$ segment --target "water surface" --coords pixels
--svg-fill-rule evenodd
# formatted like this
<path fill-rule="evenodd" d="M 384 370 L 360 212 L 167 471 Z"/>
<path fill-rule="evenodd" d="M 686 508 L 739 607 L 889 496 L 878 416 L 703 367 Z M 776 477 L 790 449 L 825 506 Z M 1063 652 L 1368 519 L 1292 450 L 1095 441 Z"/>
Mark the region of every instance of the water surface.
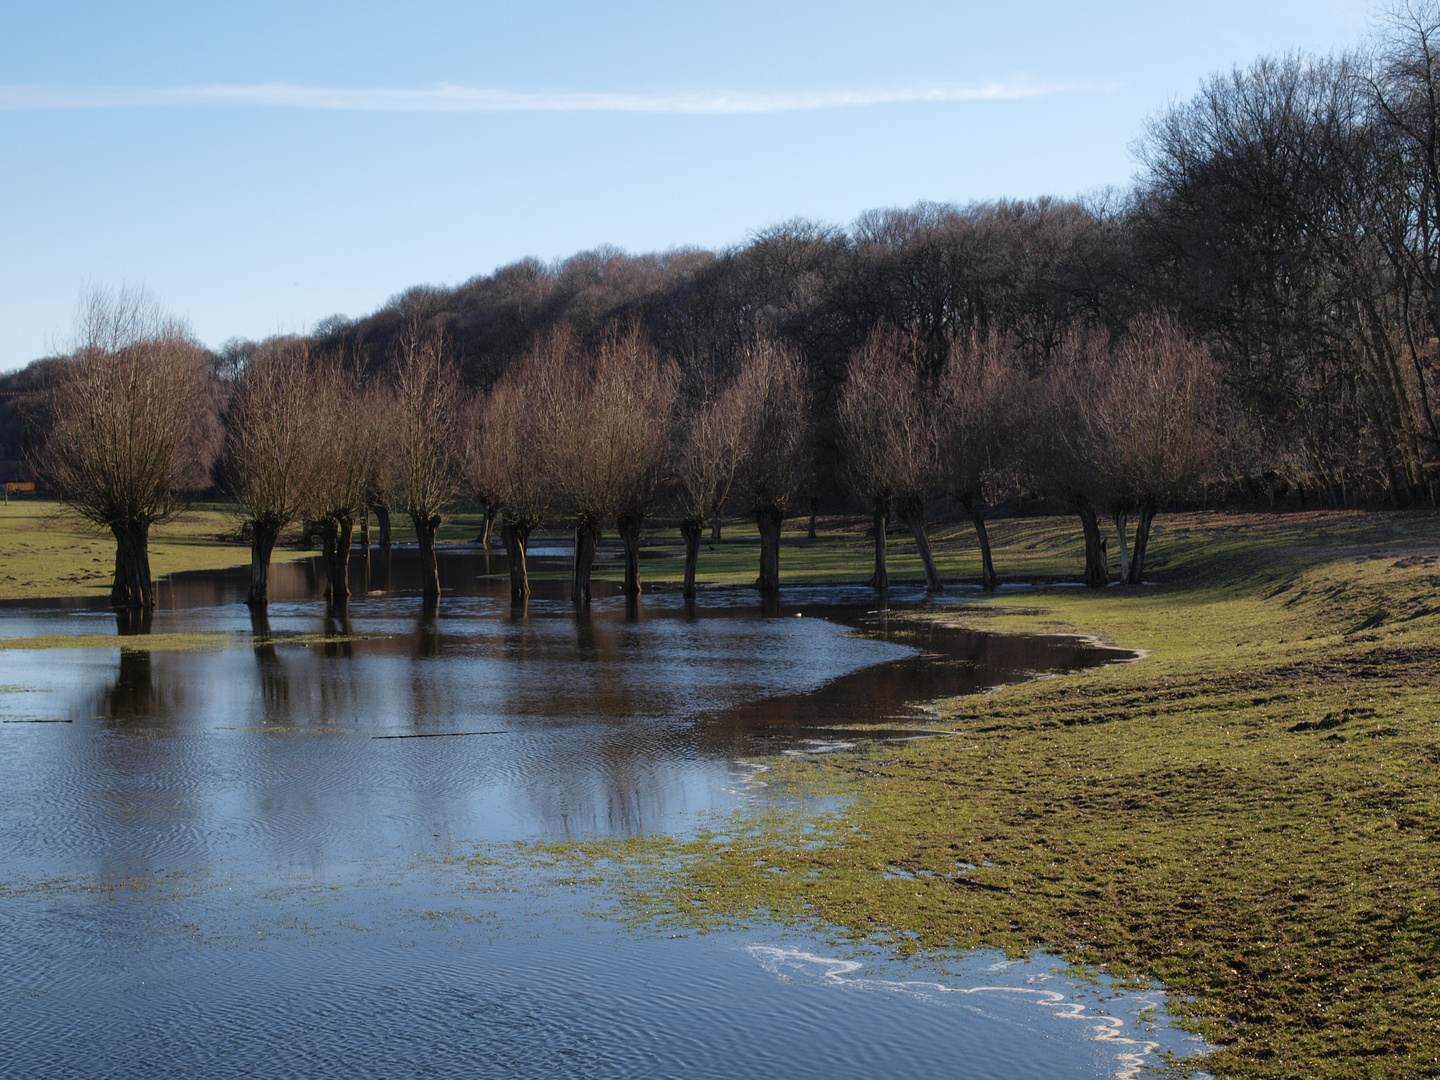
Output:
<path fill-rule="evenodd" d="M 15 1076 L 286 1073 L 297 1075 L 736 1075 L 1097 1076 L 1124 1070 L 1127 1050 L 1091 1010 L 1075 1018 L 1051 996 L 1096 1006 L 1095 992 L 1055 977 L 1046 961 L 991 970 L 998 958 L 969 957 L 927 981 L 878 955 L 839 954 L 821 939 L 781 930 L 673 939 L 586 916 L 607 900 L 525 875 L 500 887 L 446 860 L 495 841 L 691 831 L 716 814 L 767 795 L 752 780 L 755 763 L 778 751 L 817 752 L 864 738 L 912 737 L 918 702 L 1126 657 L 1065 638 L 997 636 L 900 622 L 878 611 L 868 589 L 792 589 L 778 610 L 761 611 L 750 590 L 712 590 L 691 606 L 672 593 L 599 599 L 577 616 L 559 580 L 541 580 L 528 606 L 512 607 L 502 558 L 471 550 L 443 554 L 444 597 L 436 607 L 415 595 L 414 552 L 397 551 L 388 570 L 356 573 L 357 595 L 338 613 L 325 603 L 313 561 L 274 567 L 268 623 L 251 623 L 243 571 L 179 575 L 164 584 L 160 610 L 139 628 L 94 603 L 12 603 L 0 609 L 0 637 L 116 633 L 116 647 L 5 652 L 0 730 L 0 930 L 0 1028 L 26 1048 L 11 1064 Z M 242 647 L 153 652 L 122 649 L 121 633 L 232 631 Z M 892 610 L 924 602 L 918 594 L 893 594 Z M 956 993 L 999 980 L 1008 990 Z"/>

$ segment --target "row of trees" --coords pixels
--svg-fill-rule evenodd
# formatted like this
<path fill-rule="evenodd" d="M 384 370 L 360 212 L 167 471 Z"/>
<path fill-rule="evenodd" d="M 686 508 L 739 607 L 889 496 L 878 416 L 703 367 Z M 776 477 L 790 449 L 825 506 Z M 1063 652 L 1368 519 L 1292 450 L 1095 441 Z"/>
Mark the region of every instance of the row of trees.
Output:
<path fill-rule="evenodd" d="M 759 589 L 765 598 L 778 595 L 781 523 L 803 492 L 814 490 L 815 391 L 799 355 L 776 340 L 754 339 L 742 354 L 735 376 L 701 398 L 685 394 L 678 364 L 660 354 L 636 323 L 612 325 L 593 349 L 565 326 L 543 335 L 487 392 L 469 392 L 447 350 L 444 330 L 413 317 L 388 375 L 364 375 L 351 356 L 322 353 L 305 337 L 266 341 L 223 385 L 210 374 L 201 349 L 142 296 L 92 297 L 82 321 L 82 342 L 55 389 L 49 439 L 38 462 L 64 501 L 117 536 L 115 603 L 142 608 L 155 602 L 145 549 L 148 528 L 174 513 L 186 489 L 200 486 L 215 455 L 252 548 L 251 605 L 267 603 L 270 554 L 282 530 L 301 521 L 322 537 L 328 596 L 345 600 L 356 524 L 367 559 L 372 512 L 388 549 L 390 506 L 402 506 L 415 527 L 427 597 L 440 595 L 435 537 L 449 507 L 462 495 L 485 508 L 483 542 L 499 517 L 516 598 L 529 595 L 526 550 L 534 529 L 561 520 L 574 529 L 572 600 L 588 603 L 595 550 L 604 530 L 614 528 L 624 543 L 624 593 L 640 592 L 639 545 L 645 522 L 664 495 L 677 511 L 686 548 L 684 594 L 693 598 L 702 530 L 738 501 L 754 516 L 760 533 Z M 886 540 L 893 514 L 913 533 L 929 589 L 941 588 L 927 532 L 927 506 L 946 495 L 965 508 L 976 526 L 985 588 L 998 586 L 985 528 L 986 505 L 996 495 L 1021 485 L 1067 503 L 1083 522 L 1090 584 L 1110 580 L 1099 515 L 1112 515 L 1121 544 L 1123 580 L 1140 581 L 1153 515 L 1224 464 L 1230 448 L 1209 357 L 1172 317 L 1155 315 L 1115 340 L 1077 335 L 1046 370 L 1029 375 L 1021 349 L 996 333 L 952 342 L 937 370 L 920 335 L 881 324 L 852 356 L 836 395 L 835 438 L 848 487 L 874 516 L 875 588 L 888 587 Z M 1136 516 L 1133 558 L 1126 530 L 1129 516 Z"/>

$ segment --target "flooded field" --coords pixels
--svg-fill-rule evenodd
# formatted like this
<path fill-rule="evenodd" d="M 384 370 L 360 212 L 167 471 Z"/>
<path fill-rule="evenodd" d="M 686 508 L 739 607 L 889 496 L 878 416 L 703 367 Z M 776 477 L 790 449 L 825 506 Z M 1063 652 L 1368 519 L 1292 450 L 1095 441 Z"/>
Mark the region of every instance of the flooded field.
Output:
<path fill-rule="evenodd" d="M 614 901 L 536 872 L 495 879 L 458 870 L 453 858 L 497 841 L 692 832 L 718 813 L 770 797 L 753 779 L 769 754 L 826 752 L 862 739 L 915 737 L 916 702 L 1129 657 L 1062 638 L 999 636 L 910 624 L 878 612 L 868 589 L 791 589 L 779 611 L 761 612 L 750 590 L 714 590 L 688 606 L 675 594 L 601 598 L 577 616 L 559 580 L 541 580 L 528 607 L 512 609 L 503 559 L 474 550 L 443 554 L 441 603 L 427 607 L 413 589 L 413 552 L 397 551 L 387 571 L 356 572 L 356 594 L 342 614 L 327 608 L 313 562 L 274 567 L 269 621 L 252 624 L 241 571 L 182 575 L 162 585 L 162 607 L 140 627 L 96 604 L 51 602 L 0 607 L 0 638 L 42 638 L 65 647 L 0 651 L 0 936 L 0 1018 L 13 1076 L 184 1075 L 745 1076 L 1098 1076 L 1126 1074 L 1162 1044 L 1182 1052 L 1190 1043 L 1169 1028 L 1142 1034 L 1135 1013 L 1159 998 L 1116 997 L 1056 974 L 1045 957 L 1016 965 L 999 957 L 927 958 L 914 965 L 784 928 L 674 938 L 596 915 Z M 126 649 L 90 638 L 139 632 L 192 648 Z M 922 595 L 895 593 L 891 612 L 923 602 Z"/>

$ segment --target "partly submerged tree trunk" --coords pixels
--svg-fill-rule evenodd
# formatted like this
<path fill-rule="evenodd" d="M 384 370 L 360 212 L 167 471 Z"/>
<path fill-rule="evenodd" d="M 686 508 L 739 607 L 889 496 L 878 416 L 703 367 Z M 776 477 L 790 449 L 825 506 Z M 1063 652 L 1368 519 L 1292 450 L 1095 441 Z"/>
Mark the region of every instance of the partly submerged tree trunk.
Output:
<path fill-rule="evenodd" d="M 491 538 L 496 515 L 496 506 L 487 503 L 484 507 L 481 531 L 477 538 L 477 542 L 484 548 L 488 549 L 491 545 Z"/>
<path fill-rule="evenodd" d="M 363 513 L 361 521 L 361 543 L 363 567 L 366 580 L 366 589 L 369 589 L 369 579 L 371 559 L 371 550 L 370 509 L 367 505 Z"/>
<path fill-rule="evenodd" d="M 641 526 L 644 520 L 638 516 L 628 516 L 617 521 L 618 530 L 623 542 L 624 552 L 624 577 L 623 594 L 627 597 L 639 596 L 641 590 L 638 554 Z"/>
<path fill-rule="evenodd" d="M 506 519 L 502 532 L 509 565 L 511 583 L 512 601 L 527 600 L 530 594 L 526 561 L 526 548 L 531 530 L 527 527 L 516 526 Z"/>
<path fill-rule="evenodd" d="M 684 599 L 693 600 L 696 595 L 696 575 L 698 563 L 698 554 L 703 532 L 703 521 L 699 519 L 685 519 L 680 526 L 685 545 L 685 558 L 684 581 L 682 592 Z"/>
<path fill-rule="evenodd" d="M 1086 585 L 1097 588 L 1106 586 L 1109 582 L 1108 560 L 1103 539 L 1100 533 L 1096 512 L 1087 500 L 1081 499 L 1075 503 L 1076 511 L 1081 520 L 1085 544 L 1085 571 L 1083 580 Z"/>
<path fill-rule="evenodd" d="M 279 530 L 278 525 L 271 522 L 255 522 L 251 521 L 251 568 L 250 583 L 246 603 L 250 606 L 263 609 L 268 603 L 268 572 L 274 545 L 277 539 Z"/>
<path fill-rule="evenodd" d="M 411 514 L 416 534 L 421 558 L 421 584 L 422 596 L 428 599 L 438 598 L 440 594 L 436 548 L 436 534 L 442 522 L 441 515 L 421 515 Z"/>
<path fill-rule="evenodd" d="M 591 575 L 597 546 L 601 536 L 601 528 L 597 525 L 581 522 L 576 524 L 574 542 L 574 554 L 572 568 L 572 602 L 577 605 L 588 604 L 592 598 L 591 583 Z"/>
<path fill-rule="evenodd" d="M 1138 515 L 1134 551 L 1129 570 L 1128 584 L 1136 585 L 1142 584 L 1151 526 L 1158 509 L 1154 502 L 1147 500 L 1141 504 Z"/>
<path fill-rule="evenodd" d="M 330 518 L 324 533 L 327 551 L 328 593 L 333 603 L 344 603 L 350 595 L 348 568 L 353 539 L 354 517 L 348 513 Z"/>
<path fill-rule="evenodd" d="M 391 553 L 392 537 L 390 510 L 388 505 L 381 501 L 373 503 L 373 509 L 377 519 L 379 530 L 379 542 L 381 558 L 388 562 Z"/>
<path fill-rule="evenodd" d="M 982 561 L 982 588 L 988 592 L 998 589 L 1000 582 L 994 568 L 985 517 L 985 505 L 983 499 L 970 495 L 962 496 L 962 502 L 971 517 L 976 534 Z"/>
<path fill-rule="evenodd" d="M 1131 562 L 1127 536 L 1128 520 L 1128 512 L 1123 509 L 1116 509 L 1113 514 L 1118 540 L 1120 564 L 1119 571 L 1119 580 L 1123 583 L 1129 584 L 1131 566 Z"/>
<path fill-rule="evenodd" d="M 887 540 L 887 532 L 889 525 L 890 508 L 888 499 L 876 498 L 873 504 L 874 544 L 874 570 L 869 584 L 878 591 L 883 592 L 888 589 Z"/>
<path fill-rule="evenodd" d="M 115 569 L 111 598 L 115 606 L 136 609 L 151 608 L 157 603 L 148 557 L 148 521 L 133 520 L 112 524 L 112 531 L 117 543 Z"/>
<path fill-rule="evenodd" d="M 923 504 L 920 500 L 909 499 L 901 502 L 898 508 L 901 519 L 911 531 L 915 539 L 924 570 L 927 590 L 931 592 L 937 592 L 943 589 L 934 561 L 924 519 Z"/>
<path fill-rule="evenodd" d="M 779 596 L 779 550 L 783 513 L 779 507 L 769 506 L 756 510 L 760 537 L 760 571 L 757 586 L 762 597 L 774 599 Z"/>

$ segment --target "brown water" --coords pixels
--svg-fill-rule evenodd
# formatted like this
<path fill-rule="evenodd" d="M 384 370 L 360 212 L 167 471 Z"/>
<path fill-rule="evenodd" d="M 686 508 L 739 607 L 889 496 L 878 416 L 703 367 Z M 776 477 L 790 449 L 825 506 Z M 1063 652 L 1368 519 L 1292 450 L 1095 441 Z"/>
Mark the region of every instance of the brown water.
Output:
<path fill-rule="evenodd" d="M 1128 657 L 1063 638 L 998 636 L 901 622 L 892 614 L 924 599 L 897 593 L 886 616 L 867 589 L 789 590 L 779 610 L 761 611 L 750 590 L 714 590 L 690 606 L 673 594 L 599 598 L 579 616 L 565 597 L 561 562 L 537 558 L 537 597 L 513 609 L 502 558 L 468 550 L 443 555 L 444 599 L 428 608 L 415 593 L 415 553 L 400 551 L 338 614 L 324 602 L 313 562 L 274 567 L 268 624 L 254 624 L 243 604 L 244 572 L 181 574 L 163 585 L 161 608 L 141 627 L 86 603 L 9 604 L 0 610 L 0 636 L 229 630 L 238 648 L 144 652 L 99 647 L 0 653 L 0 885 L 0 1042 L 24 1038 L 6 1076 L 206 1074 L 389 1075 L 424 1069 L 451 1075 L 742 1075 L 766 1067 L 791 1075 L 948 1075 L 958 1052 L 976 1065 L 967 1075 L 1108 1075 L 1118 1057 L 1091 1008 L 1077 1023 L 1047 993 L 1078 1003 L 1089 990 L 1057 982 L 1044 960 L 1014 967 L 991 957 L 955 959 L 936 990 L 903 989 L 916 973 L 862 949 L 837 958 L 819 938 L 791 931 L 676 941 L 604 924 L 583 913 L 605 899 L 536 879 L 503 894 L 479 889 L 445 859 L 503 840 L 691 831 L 725 811 L 769 796 L 754 774 L 769 753 L 820 753 L 864 739 L 913 737 L 917 702 Z M 1005 982 L 981 1011 L 945 980 Z"/>

